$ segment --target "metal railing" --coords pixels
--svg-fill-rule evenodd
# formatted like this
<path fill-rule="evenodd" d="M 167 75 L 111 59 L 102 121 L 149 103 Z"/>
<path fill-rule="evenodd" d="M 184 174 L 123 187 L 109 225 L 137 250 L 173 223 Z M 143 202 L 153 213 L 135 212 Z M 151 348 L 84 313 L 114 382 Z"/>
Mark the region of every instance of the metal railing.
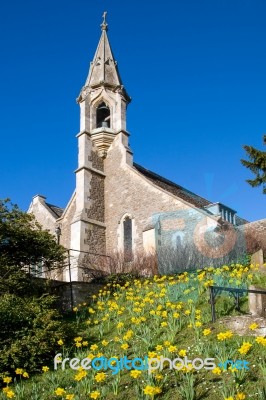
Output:
<path fill-rule="evenodd" d="M 215 300 L 217 295 L 221 293 L 223 291 L 232 293 L 235 299 L 235 304 L 236 310 L 240 311 L 240 305 L 239 300 L 240 294 L 249 293 L 261 294 L 265 294 L 266 296 L 266 290 L 265 290 L 243 289 L 217 286 L 211 286 L 209 287 L 210 291 L 210 302 L 211 306 L 212 322 L 215 322 L 216 320 Z"/>
<path fill-rule="evenodd" d="M 52 278 L 45 276 L 47 273 L 59 270 L 63 271 L 66 268 L 68 268 L 69 278 L 70 291 L 70 295 L 71 309 L 73 309 L 74 305 L 72 278 L 71 270 L 77 268 L 77 266 L 71 266 L 71 257 L 75 256 L 71 256 L 70 252 L 75 252 L 82 253 L 98 257 L 103 257 L 109 260 L 111 267 L 112 258 L 111 256 L 103 254 L 79 250 L 70 248 L 66 250 L 67 255 L 66 257 L 67 261 L 65 264 L 61 264 L 59 267 L 55 267 L 50 269 L 38 271 L 34 270 L 34 273 L 31 265 L 29 265 L 28 270 L 29 275 L 38 278 L 42 278 L 50 280 L 52 280 Z M 80 269 L 87 270 L 88 268 L 80 266 L 79 267 Z"/>

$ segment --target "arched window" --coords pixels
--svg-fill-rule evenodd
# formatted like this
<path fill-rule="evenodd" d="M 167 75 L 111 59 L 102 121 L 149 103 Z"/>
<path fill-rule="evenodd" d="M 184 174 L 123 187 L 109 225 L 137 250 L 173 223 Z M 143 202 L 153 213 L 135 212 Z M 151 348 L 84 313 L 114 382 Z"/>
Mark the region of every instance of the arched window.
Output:
<path fill-rule="evenodd" d="M 180 248 L 180 247 L 182 243 L 181 238 L 182 237 L 178 236 L 176 238 L 176 248 Z"/>
<path fill-rule="evenodd" d="M 124 218 L 123 223 L 123 232 L 124 256 L 124 260 L 127 261 L 132 261 L 133 257 L 133 250 L 132 231 L 132 219 L 128 216 Z"/>
<path fill-rule="evenodd" d="M 172 236 L 172 246 L 173 248 L 178 250 L 183 244 L 184 234 L 185 233 L 177 231 L 179 232 L 175 232 Z"/>
<path fill-rule="evenodd" d="M 108 106 L 107 106 L 105 102 L 102 102 L 98 107 L 96 113 L 96 126 L 97 128 L 102 127 L 110 127 L 110 110 Z"/>

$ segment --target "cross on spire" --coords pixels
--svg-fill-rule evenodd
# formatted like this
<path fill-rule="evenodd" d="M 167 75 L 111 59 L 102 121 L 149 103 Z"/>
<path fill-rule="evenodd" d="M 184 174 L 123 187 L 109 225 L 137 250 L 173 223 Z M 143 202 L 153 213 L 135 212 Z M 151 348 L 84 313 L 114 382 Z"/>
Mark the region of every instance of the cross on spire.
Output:
<path fill-rule="evenodd" d="M 102 18 L 103 16 L 103 21 L 101 25 L 102 30 L 106 30 L 108 29 L 108 25 L 106 21 L 107 10 L 106 12 L 105 10 L 103 14 Z"/>

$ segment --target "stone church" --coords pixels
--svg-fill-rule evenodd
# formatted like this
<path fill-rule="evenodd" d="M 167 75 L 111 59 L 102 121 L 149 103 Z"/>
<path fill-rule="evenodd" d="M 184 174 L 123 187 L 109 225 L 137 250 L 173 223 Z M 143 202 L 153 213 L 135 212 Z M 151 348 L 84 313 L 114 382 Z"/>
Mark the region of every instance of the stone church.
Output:
<path fill-rule="evenodd" d="M 64 209 L 48 203 L 43 195 L 34 196 L 29 209 L 43 227 L 53 233 L 57 230 L 61 244 L 71 251 L 72 281 L 84 281 L 84 272 L 80 266 L 86 254 L 106 255 L 118 252 L 124 255 L 126 261 L 131 262 L 137 253 L 153 253 L 166 243 L 174 247 L 180 245 L 188 236 L 194 240 L 198 249 L 210 257 L 216 257 L 212 249 L 200 244 L 206 230 L 227 225 L 229 233 L 219 248 L 220 253 L 228 252 L 228 245 L 235 241 L 234 227 L 246 225 L 246 222 L 237 216 L 235 211 L 220 203 L 213 203 L 166 179 L 133 162 L 133 154 L 128 142 L 129 136 L 126 125 L 127 119 L 127 107 L 131 100 L 122 82 L 114 56 L 107 35 L 108 25 L 105 19 L 101 25 L 101 37 L 85 83 L 77 100 L 80 106 L 80 131 L 78 135 L 78 165 L 76 171 L 76 187 L 72 196 Z M 67 271 L 63 275 L 63 280 L 70 280 Z"/>

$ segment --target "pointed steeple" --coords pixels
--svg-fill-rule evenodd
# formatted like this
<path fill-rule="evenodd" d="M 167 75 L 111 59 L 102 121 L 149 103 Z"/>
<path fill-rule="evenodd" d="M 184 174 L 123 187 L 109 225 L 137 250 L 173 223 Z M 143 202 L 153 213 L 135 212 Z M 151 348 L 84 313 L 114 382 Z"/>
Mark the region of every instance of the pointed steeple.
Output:
<path fill-rule="evenodd" d="M 116 61 L 115 61 L 107 35 L 108 25 L 106 21 L 106 11 L 103 16 L 103 21 L 101 25 L 102 34 L 93 60 L 91 63 L 89 73 L 85 84 L 81 91 L 77 101 L 80 105 L 81 112 L 80 115 L 80 132 L 89 132 L 91 136 L 91 140 L 98 149 L 101 156 L 105 157 L 111 144 L 117 135 L 121 134 L 123 137 L 123 145 L 128 146 L 128 138 L 129 134 L 126 130 L 126 114 L 127 106 L 131 100 L 126 91 L 122 83 L 119 73 Z"/>
<path fill-rule="evenodd" d="M 104 12 L 103 17 L 103 21 L 101 25 L 102 32 L 100 40 L 93 60 L 91 63 L 89 73 L 85 85 L 93 88 L 99 85 L 104 84 L 108 86 L 115 87 L 122 85 L 122 81 L 119 74 L 117 63 L 114 58 L 112 50 L 107 35 L 108 25 L 106 21 L 106 16 L 107 12 Z"/>

